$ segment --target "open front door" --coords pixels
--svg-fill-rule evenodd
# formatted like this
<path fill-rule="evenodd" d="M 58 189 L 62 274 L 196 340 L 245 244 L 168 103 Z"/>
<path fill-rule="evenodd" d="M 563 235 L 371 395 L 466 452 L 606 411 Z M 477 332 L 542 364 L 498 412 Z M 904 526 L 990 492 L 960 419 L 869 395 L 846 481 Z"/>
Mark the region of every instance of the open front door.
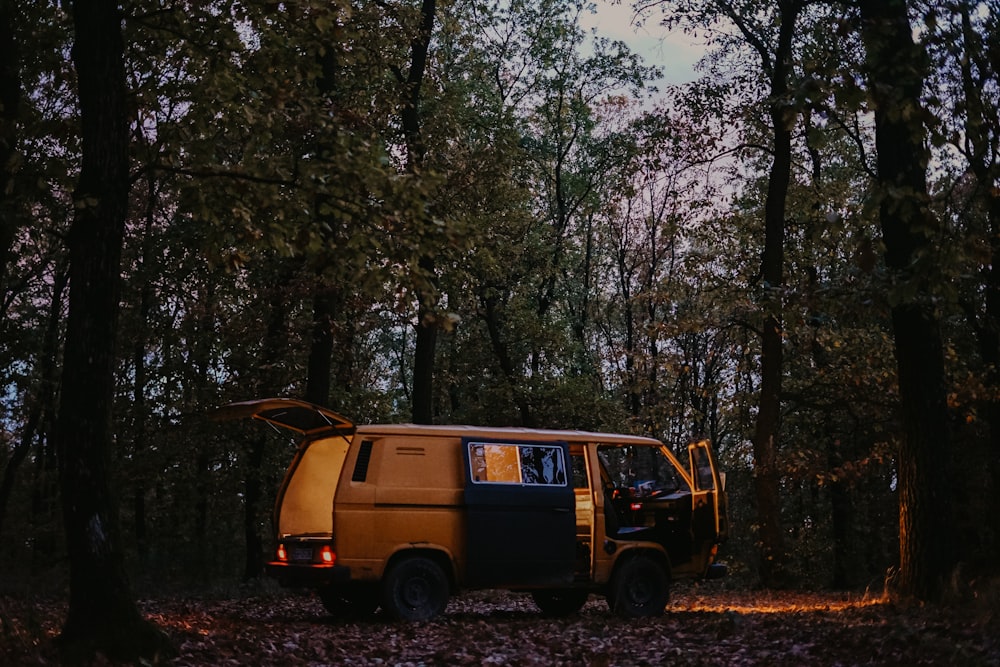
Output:
<path fill-rule="evenodd" d="M 467 580 L 472 586 L 509 585 L 569 586 L 573 581 L 576 557 L 575 548 L 575 499 L 568 444 L 560 442 L 499 442 L 465 438 L 462 443 L 466 472 L 465 500 L 467 508 Z"/>
<path fill-rule="evenodd" d="M 706 440 L 689 444 L 690 469 L 693 483 L 693 498 L 692 531 L 696 544 L 705 542 L 716 543 L 725 537 L 726 525 L 724 494 L 718 469 L 711 451 L 710 443 Z"/>

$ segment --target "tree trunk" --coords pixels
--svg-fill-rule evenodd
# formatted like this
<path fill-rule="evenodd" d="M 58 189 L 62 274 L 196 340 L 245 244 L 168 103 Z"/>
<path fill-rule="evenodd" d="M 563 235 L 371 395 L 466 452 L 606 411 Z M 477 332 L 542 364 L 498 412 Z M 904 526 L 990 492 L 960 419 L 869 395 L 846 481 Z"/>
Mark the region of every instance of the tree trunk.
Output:
<path fill-rule="evenodd" d="M 247 469 L 244 480 L 244 533 L 246 546 L 243 581 L 251 581 L 257 579 L 263 574 L 265 561 L 264 542 L 258 527 L 260 504 L 263 494 L 263 485 L 261 479 L 261 470 L 266 442 L 264 435 L 255 435 L 250 442 L 250 447 L 246 461 Z"/>
<path fill-rule="evenodd" d="M 987 219 L 985 227 L 990 245 L 990 261 L 983 270 L 984 303 L 981 308 L 971 307 L 969 319 L 976 337 L 985 368 L 984 381 L 988 388 L 985 415 L 989 428 L 989 488 L 986 502 L 989 530 L 982 531 L 988 538 L 983 561 L 992 563 L 994 569 L 1000 568 L 1000 397 L 1000 282 L 1000 190 L 994 185 L 1000 181 L 1000 164 L 996 159 L 996 143 L 1000 137 L 1000 120 L 997 113 L 998 102 L 984 96 L 984 89 L 991 80 L 994 84 L 1000 79 L 1000 62 L 990 62 L 986 54 L 987 46 L 999 37 L 996 32 L 980 35 L 972 23 L 970 2 L 961 2 L 960 6 L 962 30 L 961 78 L 965 113 L 965 138 L 970 169 L 975 176 Z"/>
<path fill-rule="evenodd" d="M 146 205 L 144 235 L 137 273 L 140 284 L 138 298 L 138 317 L 135 327 L 132 350 L 133 381 L 131 410 L 133 415 L 132 438 L 132 449 L 135 460 L 139 461 L 146 446 L 147 416 L 148 409 L 146 395 L 149 372 L 147 366 L 147 347 L 149 335 L 149 320 L 153 295 L 153 282 L 147 278 L 151 252 L 151 235 L 157 202 L 156 185 L 153 174 L 149 173 L 147 177 Z M 145 566 L 148 560 L 149 551 L 146 506 L 147 480 L 145 474 L 133 475 L 132 485 L 133 526 L 136 549 L 140 565 Z"/>
<path fill-rule="evenodd" d="M 13 158 L 17 150 L 17 121 L 20 109 L 21 85 L 19 69 L 20 63 L 14 31 L 14 0 L 0 0 L 0 303 L 3 303 L 7 284 L 8 265 L 12 259 L 12 248 L 18 220 L 10 194 L 14 191 L 13 184 L 15 175 Z"/>
<path fill-rule="evenodd" d="M 761 264 L 765 308 L 761 347 L 761 389 L 753 442 L 755 475 L 754 482 L 761 554 L 760 577 L 765 586 L 785 585 L 785 547 L 781 523 L 780 474 L 777 464 L 783 365 L 783 322 L 784 248 L 786 199 L 791 175 L 791 130 L 795 119 L 794 110 L 787 99 L 795 24 L 800 8 L 798 0 L 783 0 L 779 2 L 780 22 L 778 41 L 770 72 L 770 114 L 773 127 L 773 157 L 765 205 L 765 229 L 764 248 Z M 766 52 L 760 54 L 767 63 Z"/>
<path fill-rule="evenodd" d="M 284 260 L 279 269 L 279 276 L 270 293 L 268 319 L 258 363 L 257 381 L 254 393 L 259 396 L 276 396 L 282 394 L 286 383 L 280 367 L 288 346 L 289 288 L 297 271 L 302 265 L 295 260 Z M 250 581 L 258 578 L 263 574 L 265 561 L 264 542 L 259 530 L 260 501 L 263 497 L 262 467 L 267 440 L 263 436 L 251 439 L 246 455 L 244 471 L 244 534 L 246 547 L 243 580 Z"/>
<path fill-rule="evenodd" d="M 418 320 L 416 324 L 412 400 L 412 421 L 417 424 L 433 424 L 433 385 L 438 325 L 432 308 L 422 303 L 418 310 Z"/>
<path fill-rule="evenodd" d="M 307 366 L 305 400 L 319 405 L 328 406 L 330 402 L 332 367 L 334 348 L 334 319 L 343 309 L 343 289 L 331 282 L 327 274 L 330 270 L 329 266 L 321 266 L 313 279 L 312 312 L 312 331 Z M 321 54 L 317 56 L 320 72 L 316 80 L 318 93 L 335 105 L 339 70 L 338 45 L 326 43 Z M 328 193 L 317 194 L 313 213 L 326 229 L 325 240 L 330 247 L 337 248 L 340 244 L 337 233 L 347 223 L 324 211 L 336 209 Z M 336 125 L 317 140 L 319 158 L 332 165 L 340 156 L 337 148 Z M 340 267 L 342 262 L 330 262 L 333 266 Z"/>
<path fill-rule="evenodd" d="M 535 425 L 530 403 L 519 388 L 519 384 L 523 383 L 524 379 L 522 375 L 517 373 L 506 343 L 503 339 L 501 331 L 500 317 L 497 307 L 498 298 L 492 295 L 480 294 L 480 301 L 482 308 L 480 313 L 486 325 L 491 346 L 510 389 L 514 402 L 518 409 L 520 416 L 521 426 L 531 427 Z"/>
<path fill-rule="evenodd" d="M 887 264 L 894 282 L 890 300 L 904 430 L 897 461 L 900 508 L 900 566 L 892 587 L 902 596 L 931 601 L 938 600 L 954 564 L 950 498 L 951 443 L 947 425 L 946 384 L 941 333 L 932 298 L 932 253 L 941 225 L 929 212 L 925 169 L 928 161 L 920 102 L 927 57 L 913 39 L 905 0 L 866 0 L 861 2 L 862 30 L 872 97 L 874 102 L 878 179 L 881 190 L 880 216 Z"/>
<path fill-rule="evenodd" d="M 338 295 L 334 288 L 327 286 L 321 276 L 317 276 L 314 282 L 312 334 L 307 365 L 305 400 L 319 405 L 328 406 L 330 400 L 332 365 L 332 359 L 334 347 L 333 318 L 338 311 Z"/>
<path fill-rule="evenodd" d="M 417 315 L 411 411 L 413 423 L 433 424 L 433 381 L 437 334 L 439 325 L 435 316 L 436 305 L 435 262 L 432 255 L 423 254 L 418 262 L 422 273 L 420 280 L 429 280 L 428 288 L 417 291 L 419 303 Z M 407 148 L 407 172 L 417 174 L 422 169 L 426 148 L 423 140 L 420 113 L 421 91 L 436 12 L 436 0 L 423 0 L 421 7 L 421 24 L 419 30 L 411 42 L 411 56 L 410 69 L 404 85 L 401 120 Z"/>
<path fill-rule="evenodd" d="M 60 406 L 56 429 L 56 438 L 65 529 L 70 565 L 70 598 L 67 618 L 59 641 L 67 659 L 82 660 L 101 652 L 113 659 L 132 661 L 155 657 L 167 648 L 166 638 L 138 613 L 125 570 L 116 509 L 111 493 L 110 464 L 115 368 L 114 343 L 117 331 L 121 255 L 129 192 L 127 108 L 121 14 L 116 2 L 109 0 L 78 0 L 72 3 L 75 40 L 72 56 L 77 75 L 82 131 L 82 166 L 73 199 L 75 213 L 68 240 L 70 257 L 70 291 Z"/>
<path fill-rule="evenodd" d="M 0 536 L 3 536 L 3 528 L 7 507 L 18 469 L 29 453 L 32 443 L 45 420 L 45 416 L 53 411 L 58 368 L 56 366 L 59 328 L 63 303 L 63 293 L 68 281 L 68 276 L 64 266 L 59 266 L 55 271 L 51 302 L 42 346 L 40 351 L 39 386 L 21 432 L 19 441 L 6 464 L 0 484 Z"/>

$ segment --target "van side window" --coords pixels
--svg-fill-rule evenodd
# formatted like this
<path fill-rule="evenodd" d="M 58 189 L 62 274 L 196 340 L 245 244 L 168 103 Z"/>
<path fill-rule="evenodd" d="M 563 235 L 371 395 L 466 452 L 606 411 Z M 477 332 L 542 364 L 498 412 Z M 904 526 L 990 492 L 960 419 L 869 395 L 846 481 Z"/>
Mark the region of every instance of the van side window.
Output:
<path fill-rule="evenodd" d="M 701 447 L 692 449 L 693 465 L 695 474 L 696 484 L 699 490 L 714 490 L 715 484 L 712 472 L 712 467 L 707 450 Z"/>
<path fill-rule="evenodd" d="M 369 440 L 363 440 L 359 448 L 358 454 L 352 476 L 352 482 L 362 482 L 366 481 L 367 473 L 370 461 L 372 451 L 373 441 Z"/>
<path fill-rule="evenodd" d="M 492 483 L 565 486 L 567 482 L 567 473 L 563 447 L 556 446 L 498 443 L 468 442 L 469 458 L 473 483 Z"/>

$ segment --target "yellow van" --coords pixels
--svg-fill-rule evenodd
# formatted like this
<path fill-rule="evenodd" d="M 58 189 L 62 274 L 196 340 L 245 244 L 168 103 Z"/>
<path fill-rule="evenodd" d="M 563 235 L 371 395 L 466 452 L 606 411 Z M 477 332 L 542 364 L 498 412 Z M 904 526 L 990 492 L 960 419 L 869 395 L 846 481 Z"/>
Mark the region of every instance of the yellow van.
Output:
<path fill-rule="evenodd" d="M 250 417 L 299 433 L 300 443 L 279 490 L 275 507 L 276 549 L 267 571 L 285 586 L 312 587 L 332 614 L 370 614 L 380 607 L 390 618 L 425 621 L 443 612 L 451 594 L 464 589 L 506 589 L 530 592 L 542 613 L 555 616 L 576 613 L 592 593 L 605 596 L 612 612 L 628 618 L 662 614 L 673 577 L 722 577 L 726 566 L 715 562 L 717 547 L 727 534 L 726 499 L 723 482 L 708 441 L 692 442 L 683 466 L 663 443 L 648 437 L 580 431 L 399 424 L 357 426 L 339 414 L 303 401 L 281 398 L 234 403 L 221 409 L 218 418 Z"/>

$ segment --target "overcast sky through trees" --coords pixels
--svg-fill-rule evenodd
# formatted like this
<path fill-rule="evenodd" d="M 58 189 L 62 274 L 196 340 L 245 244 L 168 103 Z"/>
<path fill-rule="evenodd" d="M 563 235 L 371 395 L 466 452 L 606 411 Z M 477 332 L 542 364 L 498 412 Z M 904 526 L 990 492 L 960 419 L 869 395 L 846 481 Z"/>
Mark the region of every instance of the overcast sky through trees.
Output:
<path fill-rule="evenodd" d="M 608 37 L 626 42 L 632 50 L 642 56 L 647 64 L 661 68 L 665 74 L 661 84 L 681 84 L 692 81 L 695 77 L 694 66 L 702 55 L 704 48 L 697 40 L 677 30 L 669 32 L 658 24 L 656 12 L 640 26 L 629 2 L 612 3 L 606 0 L 596 0 L 597 14 L 583 16 L 582 24 L 585 29 L 595 28 Z"/>

